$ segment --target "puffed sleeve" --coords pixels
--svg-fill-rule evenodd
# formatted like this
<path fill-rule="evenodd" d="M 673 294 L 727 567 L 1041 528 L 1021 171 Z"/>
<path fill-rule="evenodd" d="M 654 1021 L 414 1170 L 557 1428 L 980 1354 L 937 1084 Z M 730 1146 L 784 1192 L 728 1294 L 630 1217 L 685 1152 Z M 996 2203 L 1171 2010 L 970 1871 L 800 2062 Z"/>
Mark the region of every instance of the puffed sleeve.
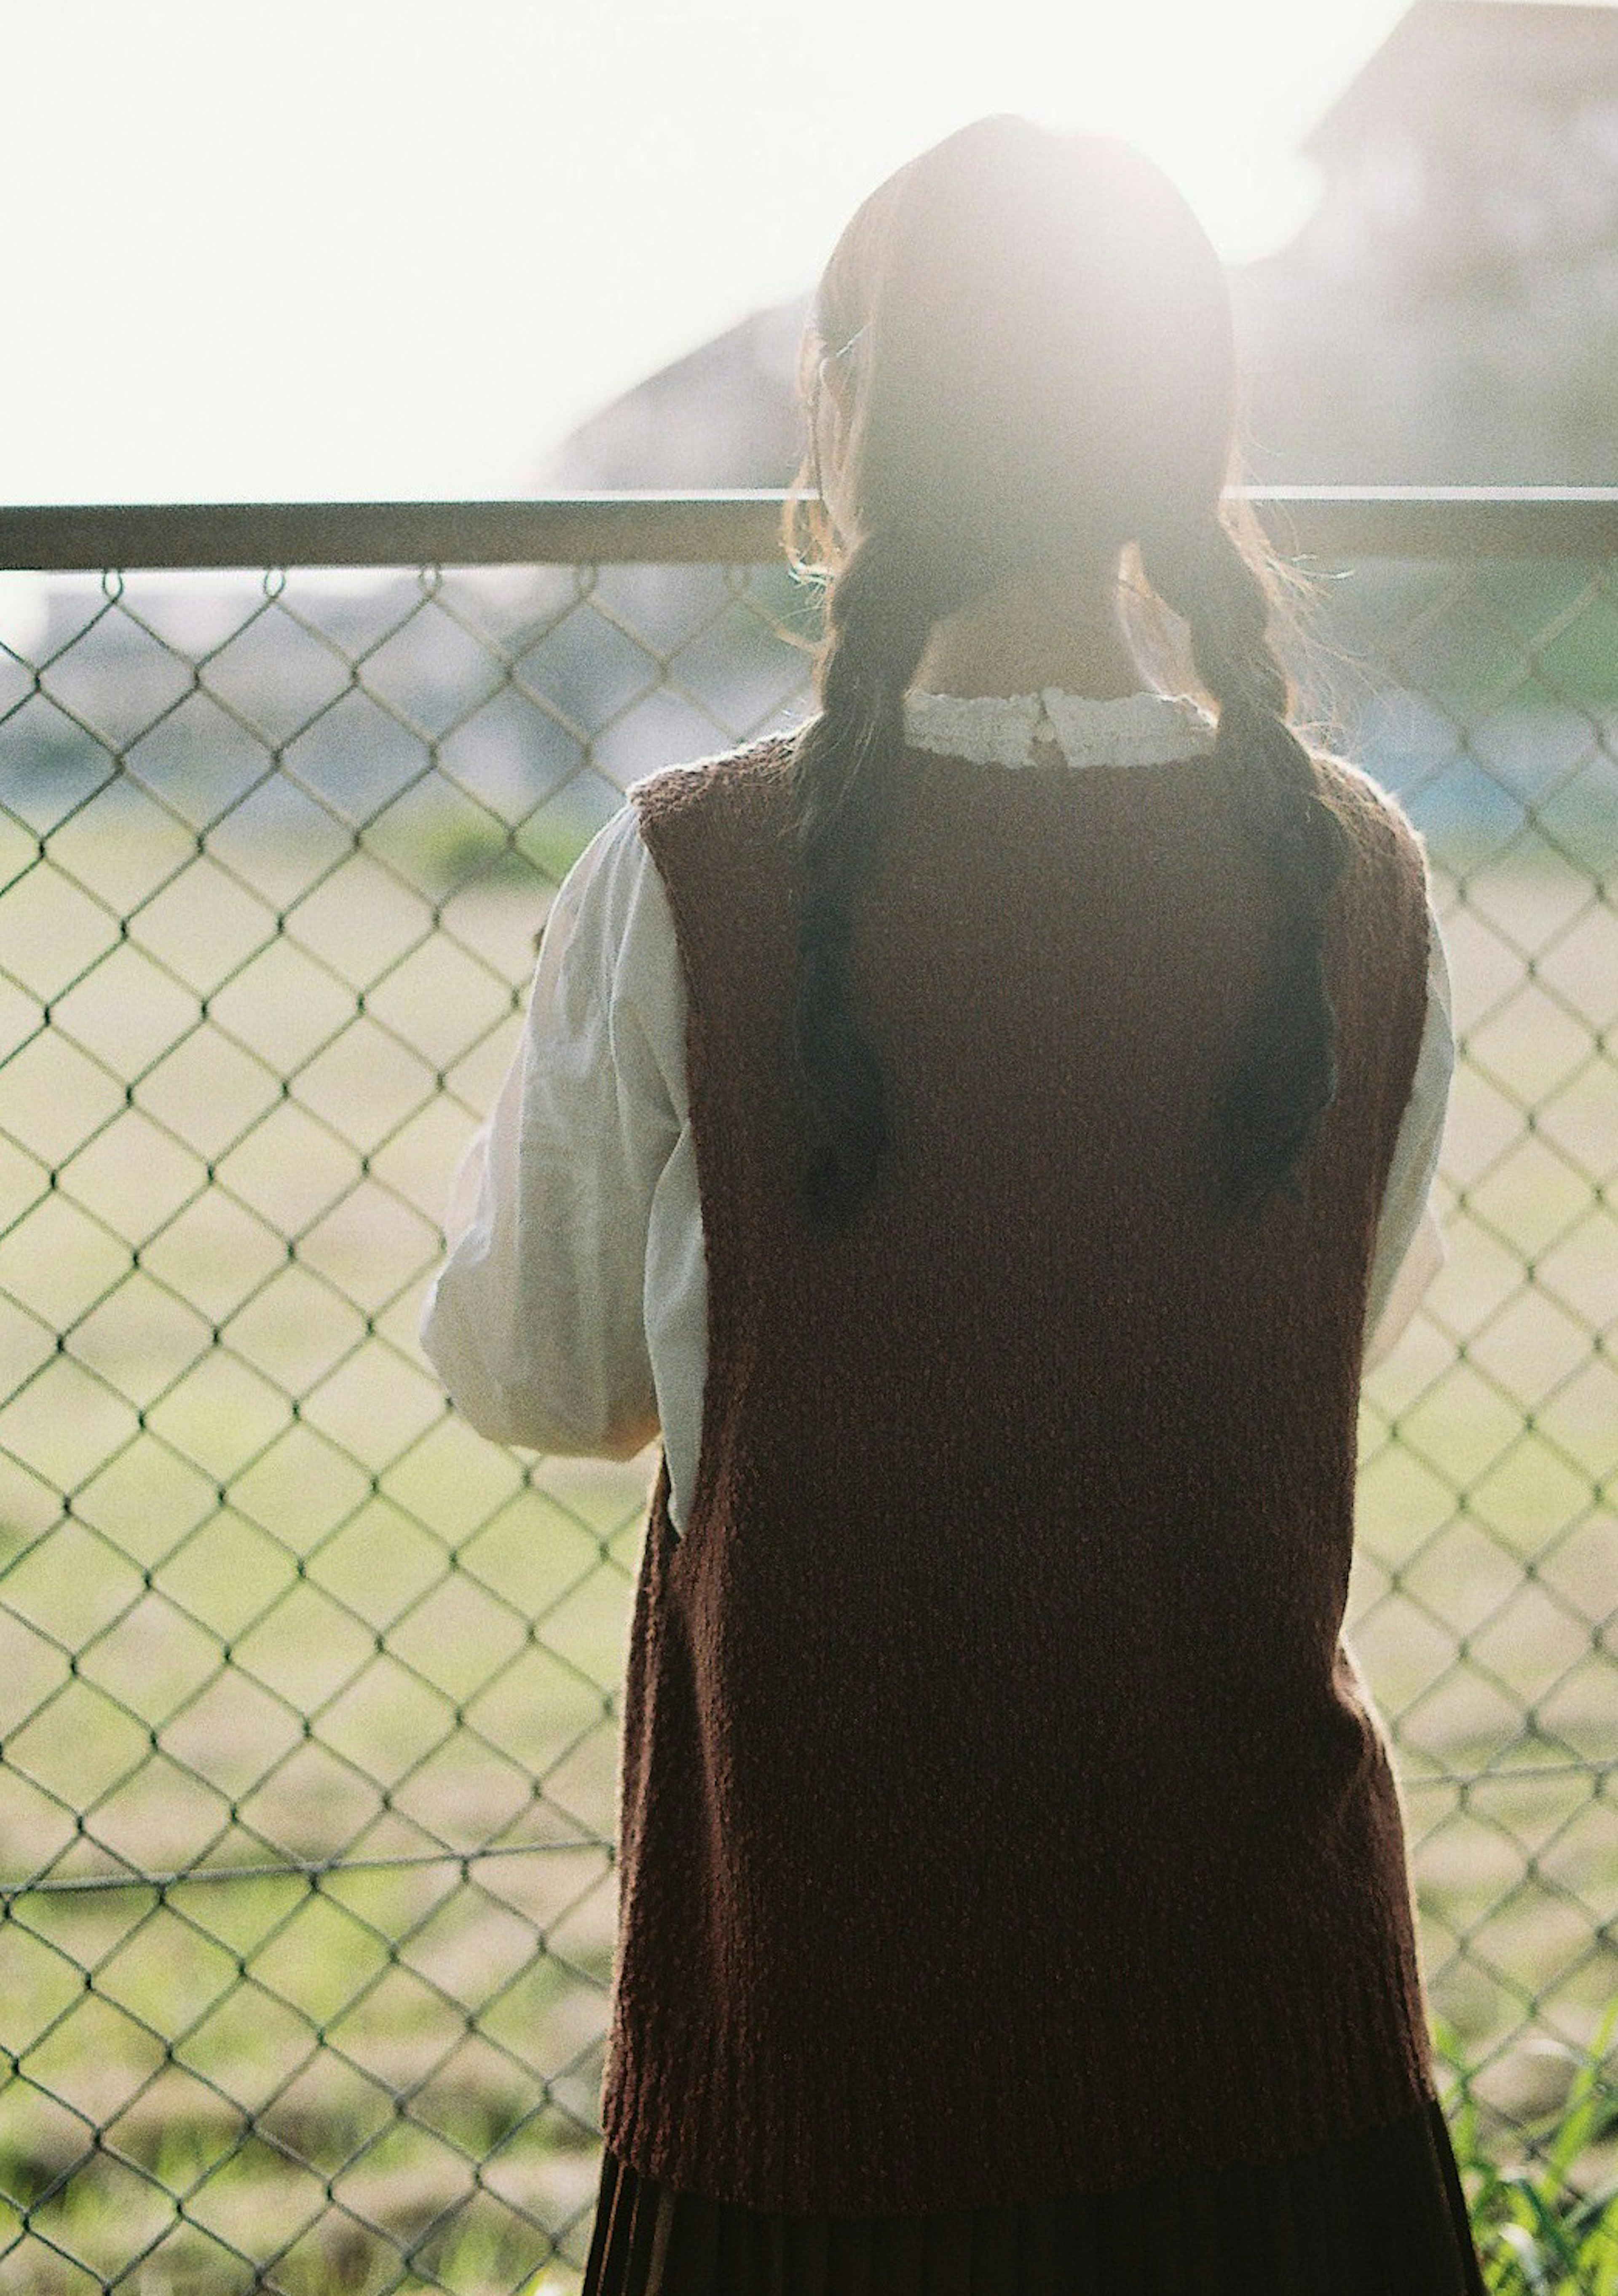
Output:
<path fill-rule="evenodd" d="M 520 1041 L 489 1121 L 471 1142 L 456 1178 L 446 1223 L 450 1252 L 426 1300 L 420 1341 L 459 1410 L 476 1429 L 494 1439 L 563 1454 L 630 1457 L 658 1432 L 658 1412 L 643 1316 L 648 1224 L 653 1195 L 681 1132 L 669 1080 L 631 1004 L 614 997 L 615 978 L 659 919 L 653 914 L 660 890 L 633 808 L 626 808 L 600 832 L 561 885 L 546 925 Z"/>
<path fill-rule="evenodd" d="M 1444 1242 L 1429 1198 L 1442 1135 L 1454 1067 L 1451 991 L 1442 931 L 1428 894 L 1429 950 L 1426 1017 L 1410 1095 L 1404 1111 L 1381 1207 L 1368 1301 L 1365 1369 L 1371 1368 L 1391 1351 L 1445 1258 Z"/>

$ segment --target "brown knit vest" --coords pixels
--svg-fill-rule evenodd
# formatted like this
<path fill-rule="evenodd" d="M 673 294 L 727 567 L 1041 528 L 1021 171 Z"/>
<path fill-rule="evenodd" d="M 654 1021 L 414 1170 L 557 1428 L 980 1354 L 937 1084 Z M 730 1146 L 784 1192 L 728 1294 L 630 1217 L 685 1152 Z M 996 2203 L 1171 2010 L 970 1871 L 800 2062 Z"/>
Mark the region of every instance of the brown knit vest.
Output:
<path fill-rule="evenodd" d="M 779 741 L 643 783 L 635 802 L 673 909 L 689 1002 L 690 1090 L 708 1267 L 710 1354 L 699 1469 L 684 1537 L 674 1538 L 659 1475 L 637 1587 L 622 1728 L 618 1945 L 602 2111 L 606 2144 L 648 2177 L 759 2209 L 869 2214 L 1003 2204 L 1299 2153 L 1400 2118 L 1434 2093 L 1399 1798 L 1381 1726 L 1339 1638 L 1350 1569 L 1361 1332 L 1377 1216 L 1424 1022 L 1426 927 L 1420 849 L 1401 815 L 1352 768 L 1328 768 L 1354 849 L 1328 935 L 1341 1085 L 1297 1200 L 1273 1200 L 1255 1224 L 1222 1219 L 1210 1192 L 1209 1115 L 1265 960 L 1273 896 L 1239 824 L 1232 768 L 1206 755 L 1164 767 L 1000 768 L 911 751 L 854 941 L 858 993 L 888 1075 L 895 1145 L 874 1201 L 830 1242 L 800 1217 L 789 1046 L 794 943 L 785 838 L 788 745 Z"/>

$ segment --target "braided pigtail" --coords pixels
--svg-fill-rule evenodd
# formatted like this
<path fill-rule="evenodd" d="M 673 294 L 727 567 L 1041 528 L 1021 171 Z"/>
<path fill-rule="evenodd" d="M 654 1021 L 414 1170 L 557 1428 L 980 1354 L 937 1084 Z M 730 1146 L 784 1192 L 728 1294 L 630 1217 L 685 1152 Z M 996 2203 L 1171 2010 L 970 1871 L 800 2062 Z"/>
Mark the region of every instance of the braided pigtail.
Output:
<path fill-rule="evenodd" d="M 1142 541 L 1142 566 L 1156 592 L 1187 623 L 1197 673 L 1219 706 L 1216 753 L 1238 766 L 1246 819 L 1280 899 L 1277 947 L 1234 1072 L 1221 1096 L 1216 1119 L 1226 1197 L 1235 1210 L 1253 1209 L 1277 1189 L 1298 1194 L 1299 1172 L 1337 1086 L 1332 1010 L 1325 976 L 1324 939 L 1328 899 L 1347 858 L 1347 832 L 1321 789 L 1312 758 L 1288 723 L 1289 683 L 1269 638 L 1270 605 L 1263 579 L 1229 530 L 1216 516 L 1189 532 Z"/>
<path fill-rule="evenodd" d="M 827 603 L 827 636 L 818 672 L 821 709 L 797 738 L 791 782 L 798 962 L 792 1041 L 805 1134 L 801 1186 L 805 1208 L 819 1225 L 835 1225 L 851 1215 L 869 1193 L 889 1136 L 881 1066 L 852 1008 L 850 953 L 857 896 L 870 871 L 888 807 L 892 773 L 903 742 L 903 703 L 940 608 L 929 600 L 916 554 L 879 530 L 859 540 L 836 575 Z"/>

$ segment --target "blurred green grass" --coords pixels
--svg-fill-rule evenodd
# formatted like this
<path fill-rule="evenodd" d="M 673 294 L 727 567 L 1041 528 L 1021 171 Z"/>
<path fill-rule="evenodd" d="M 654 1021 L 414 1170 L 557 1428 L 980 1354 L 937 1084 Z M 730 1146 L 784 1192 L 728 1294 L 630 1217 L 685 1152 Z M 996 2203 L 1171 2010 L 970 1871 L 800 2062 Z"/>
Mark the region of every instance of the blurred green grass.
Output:
<path fill-rule="evenodd" d="M 1487 2287 L 1492 2296 L 1618 2296 L 1618 2099 L 1613 2046 L 1618 2019 L 1616 1997 L 1588 2048 L 1546 2042 L 1541 2051 L 1567 2073 L 1560 2100 L 1535 2129 L 1533 2152 L 1516 2157 L 1487 2146 L 1470 2079 L 1461 2071 L 1446 2096 L 1446 2107 Z M 1453 2038 L 1439 2021 L 1440 2042 L 1447 2054 L 1453 2048 Z"/>

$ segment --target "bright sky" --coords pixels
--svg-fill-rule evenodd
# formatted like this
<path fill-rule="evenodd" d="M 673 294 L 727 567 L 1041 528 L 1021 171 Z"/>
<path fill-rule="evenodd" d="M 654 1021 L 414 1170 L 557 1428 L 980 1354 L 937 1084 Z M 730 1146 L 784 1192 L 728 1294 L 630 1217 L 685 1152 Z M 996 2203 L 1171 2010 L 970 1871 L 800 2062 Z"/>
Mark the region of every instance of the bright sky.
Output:
<path fill-rule="evenodd" d="M 0 152 L 9 343 L 0 367 L 0 500 L 24 501 L 490 495 L 525 490 L 544 450 L 595 406 L 756 306 L 807 286 L 851 208 L 894 164 L 969 117 L 1000 109 L 1129 135 L 1170 168 L 1230 258 L 1262 254 L 1288 238 L 1309 209 L 1314 184 L 1295 144 L 1403 11 L 1404 0 L 12 0 L 5 12 L 6 120 Z"/>

